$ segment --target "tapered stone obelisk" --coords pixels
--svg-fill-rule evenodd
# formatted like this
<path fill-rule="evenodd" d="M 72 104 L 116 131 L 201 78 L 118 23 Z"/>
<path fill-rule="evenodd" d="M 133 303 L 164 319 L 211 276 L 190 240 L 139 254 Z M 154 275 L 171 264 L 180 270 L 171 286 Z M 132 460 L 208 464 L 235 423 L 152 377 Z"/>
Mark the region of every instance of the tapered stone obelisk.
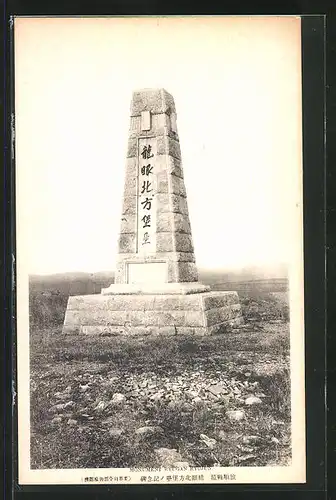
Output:
<path fill-rule="evenodd" d="M 102 291 L 101 295 L 78 296 L 69 298 L 64 324 L 64 332 L 110 334 L 156 334 L 165 333 L 208 334 L 224 331 L 226 326 L 242 323 L 241 309 L 237 292 L 211 292 L 209 287 L 198 282 L 198 275 L 195 259 L 182 166 L 175 105 L 173 97 L 163 89 L 151 89 L 134 92 L 132 99 L 123 202 L 115 278 L 115 283 Z"/>

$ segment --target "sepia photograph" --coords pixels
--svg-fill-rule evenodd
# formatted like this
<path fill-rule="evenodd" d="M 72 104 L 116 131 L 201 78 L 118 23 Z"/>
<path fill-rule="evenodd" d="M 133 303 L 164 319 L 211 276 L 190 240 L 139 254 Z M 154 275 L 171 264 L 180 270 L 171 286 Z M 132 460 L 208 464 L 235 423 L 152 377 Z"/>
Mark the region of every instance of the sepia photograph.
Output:
<path fill-rule="evenodd" d="M 305 483 L 304 307 L 303 252 L 301 19 L 297 16 L 205 16 L 127 17 L 18 17 L 14 19 L 17 314 L 18 436 L 19 484 L 140 484 Z"/>

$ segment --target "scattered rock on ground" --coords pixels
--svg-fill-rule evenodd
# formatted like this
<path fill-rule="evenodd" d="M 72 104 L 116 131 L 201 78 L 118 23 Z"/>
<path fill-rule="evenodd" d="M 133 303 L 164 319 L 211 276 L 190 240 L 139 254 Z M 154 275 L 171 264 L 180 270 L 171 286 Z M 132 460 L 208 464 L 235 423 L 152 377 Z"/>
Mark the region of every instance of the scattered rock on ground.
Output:
<path fill-rule="evenodd" d="M 245 412 L 242 410 L 231 410 L 226 412 L 227 417 L 231 420 L 238 421 L 240 421 L 244 419 L 245 417 Z"/>
<path fill-rule="evenodd" d="M 210 438 L 206 435 L 201 433 L 200 438 L 210 449 L 212 449 L 216 446 L 217 442 L 215 439 L 211 438 Z"/>
<path fill-rule="evenodd" d="M 173 467 L 174 463 L 181 462 L 183 461 L 181 456 L 177 451 L 176 449 L 163 448 L 159 448 L 154 450 L 160 462 L 160 465 L 164 467 Z"/>
<path fill-rule="evenodd" d="M 69 418 L 67 422 L 69 426 L 70 425 L 75 425 L 77 424 L 77 420 L 71 419 Z"/>
<path fill-rule="evenodd" d="M 124 432 L 123 431 L 122 429 L 113 428 L 109 430 L 109 435 L 112 437 L 117 437 L 122 436 L 120 435 Z"/>
<path fill-rule="evenodd" d="M 260 442 L 261 440 L 262 439 L 258 436 L 254 435 L 246 435 L 248 436 L 243 436 L 242 441 L 245 444 L 256 444 Z"/>
<path fill-rule="evenodd" d="M 58 416 L 56 417 L 54 417 L 51 421 L 52 424 L 57 423 L 61 423 L 62 421 L 62 417 Z"/>
<path fill-rule="evenodd" d="M 105 407 L 105 403 L 102 401 L 101 400 L 95 408 L 93 409 L 97 411 L 102 411 Z"/>
<path fill-rule="evenodd" d="M 208 391 L 212 393 L 213 395 L 217 396 L 224 393 L 228 393 L 228 391 L 224 384 L 218 383 L 220 384 L 213 385 L 209 387 L 208 386 Z"/>
<path fill-rule="evenodd" d="M 124 401 L 126 399 L 124 395 L 120 393 L 117 393 L 113 394 L 112 398 L 112 402 L 116 403 L 120 403 Z"/>
<path fill-rule="evenodd" d="M 253 405 L 262 403 L 262 400 L 259 398 L 255 396 L 250 396 L 245 400 L 245 404 L 248 405 Z"/>
<path fill-rule="evenodd" d="M 179 468 L 183 468 L 187 467 L 187 468 L 189 467 L 189 463 L 185 461 L 178 461 L 173 463 L 173 467 Z"/>
<path fill-rule="evenodd" d="M 73 401 L 70 401 L 66 403 L 62 403 L 54 405 L 51 409 L 51 411 L 61 411 L 73 405 L 74 404 Z"/>
<path fill-rule="evenodd" d="M 146 426 L 136 429 L 135 433 L 140 436 L 144 436 L 143 437 L 156 434 L 160 434 L 163 433 L 163 429 L 161 427 L 157 426 Z"/>

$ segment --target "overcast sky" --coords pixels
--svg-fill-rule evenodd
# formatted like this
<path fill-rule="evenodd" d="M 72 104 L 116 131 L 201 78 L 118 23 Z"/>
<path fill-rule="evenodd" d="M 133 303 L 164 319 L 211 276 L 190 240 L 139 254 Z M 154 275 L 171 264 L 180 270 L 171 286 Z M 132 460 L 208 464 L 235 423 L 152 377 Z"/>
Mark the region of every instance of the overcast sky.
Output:
<path fill-rule="evenodd" d="M 121 208 L 131 94 L 135 89 L 164 87 L 175 99 L 184 173 L 197 263 L 200 267 L 225 268 L 288 262 L 298 241 L 301 208 L 301 120 L 300 19 L 293 17 L 271 18 L 223 17 L 173 18 L 39 18 L 15 19 L 15 77 L 18 257 L 30 273 L 48 273 L 72 271 L 98 271 L 114 269 Z"/>

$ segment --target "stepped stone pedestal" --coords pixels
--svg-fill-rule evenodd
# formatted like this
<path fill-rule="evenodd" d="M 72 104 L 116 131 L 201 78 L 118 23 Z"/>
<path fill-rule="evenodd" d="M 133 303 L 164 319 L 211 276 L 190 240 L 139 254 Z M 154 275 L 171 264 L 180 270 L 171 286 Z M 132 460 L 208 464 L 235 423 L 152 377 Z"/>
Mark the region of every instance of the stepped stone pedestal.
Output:
<path fill-rule="evenodd" d="M 195 334 L 206 335 L 225 331 L 226 327 L 242 324 L 241 308 L 237 292 L 213 292 L 210 288 L 198 282 L 198 275 L 195 259 L 181 159 L 181 154 L 176 122 L 176 112 L 173 97 L 163 89 L 133 92 L 123 202 L 116 268 L 115 283 L 102 290 L 101 295 L 69 296 L 63 331 L 71 333 L 125 335 L 164 334 Z"/>

